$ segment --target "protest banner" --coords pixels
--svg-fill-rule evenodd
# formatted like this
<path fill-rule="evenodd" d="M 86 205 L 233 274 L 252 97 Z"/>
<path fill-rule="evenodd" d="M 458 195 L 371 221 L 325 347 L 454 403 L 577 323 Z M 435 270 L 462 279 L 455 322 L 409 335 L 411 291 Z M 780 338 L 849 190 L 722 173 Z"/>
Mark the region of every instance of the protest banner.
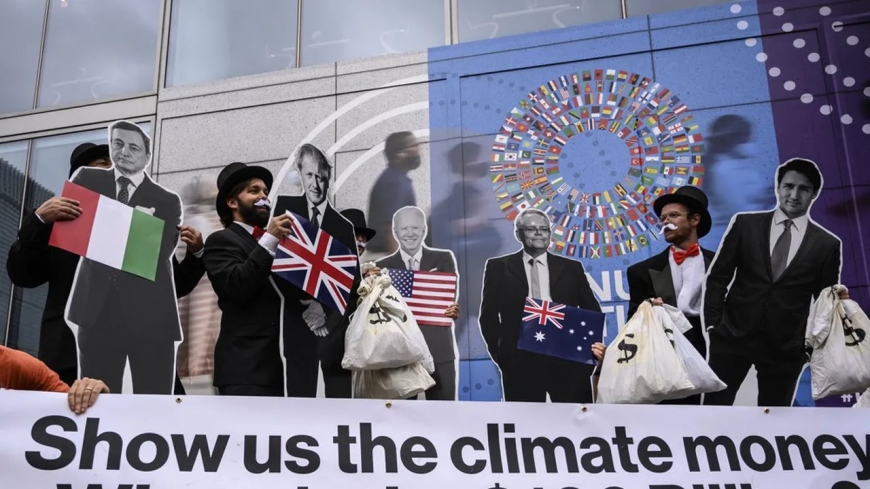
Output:
<path fill-rule="evenodd" d="M 249 487 L 276 489 L 394 488 L 539 489 L 858 489 L 870 482 L 870 428 L 865 410 L 714 407 L 428 402 L 309 399 L 130 396 L 104 395 L 85 415 L 73 416 L 61 394 L 0 391 L 0 488 L 55 489 L 215 489 Z"/>

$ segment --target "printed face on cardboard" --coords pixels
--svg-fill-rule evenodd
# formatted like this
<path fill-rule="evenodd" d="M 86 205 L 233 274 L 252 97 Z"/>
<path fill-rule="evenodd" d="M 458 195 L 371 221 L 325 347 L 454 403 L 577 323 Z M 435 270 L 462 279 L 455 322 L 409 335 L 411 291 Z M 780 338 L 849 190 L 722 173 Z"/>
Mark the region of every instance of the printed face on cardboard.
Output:
<path fill-rule="evenodd" d="M 151 139 L 139 126 L 128 121 L 118 121 L 109 126 L 109 140 L 110 154 L 112 162 L 121 173 L 128 176 L 135 175 L 144 171 L 148 166 L 151 160 Z"/>
<path fill-rule="evenodd" d="M 393 235 L 402 250 L 409 255 L 413 256 L 420 250 L 428 232 L 426 224 L 425 214 L 419 207 L 405 207 L 397 211 L 393 217 Z"/>
<path fill-rule="evenodd" d="M 515 220 L 515 234 L 516 238 L 522 245 L 524 251 L 532 256 L 536 256 L 545 253 L 550 244 L 551 235 L 550 222 L 548 217 L 543 212 L 532 209 L 524 212 Z"/>

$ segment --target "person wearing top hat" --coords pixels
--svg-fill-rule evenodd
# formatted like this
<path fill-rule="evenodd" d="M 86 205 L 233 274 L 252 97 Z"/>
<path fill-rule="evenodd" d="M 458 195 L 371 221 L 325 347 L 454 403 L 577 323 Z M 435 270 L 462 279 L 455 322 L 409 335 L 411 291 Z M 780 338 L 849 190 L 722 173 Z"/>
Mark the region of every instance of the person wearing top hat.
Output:
<path fill-rule="evenodd" d="M 630 296 L 628 316 L 632 317 L 642 302 L 651 299 L 656 303 L 663 303 L 679 308 L 691 323 L 692 329 L 684 334 L 702 356 L 706 356 L 706 345 L 700 318 L 702 307 L 702 290 L 707 270 L 716 253 L 700 247 L 698 240 L 710 232 L 712 224 L 711 216 L 707 209 L 708 199 L 704 192 L 697 187 L 683 186 L 674 193 L 661 196 L 652 205 L 665 230 L 664 237 L 669 246 L 659 254 L 631 266 L 626 270 Z M 700 405 L 700 395 L 665 403 Z"/>
<path fill-rule="evenodd" d="M 13 284 L 25 288 L 35 288 L 47 283 L 48 289 L 40 331 L 38 357 L 66 383 L 71 386 L 78 377 L 78 357 L 75 337 L 66 322 L 64 316 L 79 259 L 78 255 L 48 245 L 54 222 L 75 219 L 81 212 L 79 204 L 72 199 L 56 196 L 46 201 L 34 211 L 25 216 L 18 234 L 18 238 L 9 251 L 7 263 L 7 272 Z M 108 144 L 97 145 L 89 142 L 76 146 L 71 155 L 69 177 L 82 167 L 107 169 L 112 167 Z M 176 283 L 176 291 L 179 297 L 185 295 L 205 273 L 200 260 L 194 256 L 180 263 L 174 262 L 174 276 Z M 202 240 L 198 231 L 188 227 L 182 227 L 182 239 L 188 246 L 189 255 L 202 255 Z"/>
<path fill-rule="evenodd" d="M 330 329 L 326 322 L 329 315 L 328 310 L 306 293 L 291 283 L 283 280 L 278 285 L 284 297 L 284 346 L 287 374 L 287 395 L 291 397 L 315 397 L 317 393 L 318 363 L 323 354 L 322 339 L 330 335 Z M 295 196 L 282 195 L 277 197 L 274 204 L 274 215 L 280 215 L 290 211 L 313 223 L 349 249 L 357 250 L 357 242 L 353 224 L 335 210 L 328 197 L 332 168 L 323 151 L 310 144 L 303 144 L 295 154 L 294 164 L 303 186 L 303 194 Z M 361 280 L 358 267 L 354 274 L 354 280 L 345 312 L 346 319 L 356 310 L 357 289 Z M 334 343 L 342 343 L 343 349 L 343 342 L 336 339 Z"/>
<path fill-rule="evenodd" d="M 134 394 L 171 394 L 179 385 L 175 371 L 176 342 L 182 339 L 176 299 L 192 290 L 205 272 L 197 255 L 202 248 L 201 233 L 181 226 L 182 209 L 180 197 L 153 180 L 148 173 L 152 154 L 150 137 L 142 128 L 130 121 L 113 122 L 108 128 L 109 146 L 112 169 L 81 167 L 72 174 L 73 182 L 96 193 L 152 215 L 165 223 L 162 234 L 155 279 L 151 281 L 86 258 L 80 260 L 66 310 L 65 322 L 76 327 L 81 375 L 103 380 L 113 392 L 122 392 L 123 376 L 128 362 Z M 189 252 L 182 264 L 178 264 L 174 254 L 179 237 L 188 245 Z"/>
<path fill-rule="evenodd" d="M 278 215 L 270 220 L 270 204 L 267 196 L 273 182 L 272 174 L 263 167 L 234 162 L 226 166 L 220 173 L 217 180 L 218 192 L 215 203 L 217 212 L 224 229 L 212 233 L 206 241 L 204 259 L 208 277 L 218 298 L 218 304 L 222 312 L 221 327 L 214 353 L 214 384 L 220 395 L 263 396 L 284 396 L 284 372 L 280 348 L 281 299 L 274 282 L 282 280 L 270 271 L 279 240 L 290 233 L 290 217 L 285 215 Z"/>
<path fill-rule="evenodd" d="M 776 172 L 776 194 L 779 205 L 772 211 L 738 213 L 732 218 L 706 279 L 702 319 L 710 337 L 709 366 L 728 388 L 704 396 L 704 405 L 731 405 L 751 366 L 756 368 L 758 388 L 757 402 L 759 406 L 792 406 L 798 380 L 805 364 L 804 339 L 810 304 L 826 288 L 840 282 L 842 246 L 838 237 L 813 222 L 809 216 L 810 207 L 822 189 L 822 175 L 815 163 L 807 159 L 793 158 L 780 165 Z M 844 291 L 839 297 L 846 300 L 849 294 Z"/>
<path fill-rule="evenodd" d="M 342 315 L 334 311 L 327 313 L 326 327 L 328 334 L 318 340 L 318 355 L 324 382 L 324 395 L 328 398 L 352 398 L 352 372 L 341 367 L 341 362 L 344 355 L 344 339 L 349 323 L 349 315 Z M 341 210 L 341 215 L 353 224 L 354 233 L 356 237 L 356 249 L 359 255 L 363 254 L 368 243 L 377 232 L 367 226 L 363 211 L 353 208 Z M 358 283 L 354 285 L 354 289 L 358 288 Z"/>

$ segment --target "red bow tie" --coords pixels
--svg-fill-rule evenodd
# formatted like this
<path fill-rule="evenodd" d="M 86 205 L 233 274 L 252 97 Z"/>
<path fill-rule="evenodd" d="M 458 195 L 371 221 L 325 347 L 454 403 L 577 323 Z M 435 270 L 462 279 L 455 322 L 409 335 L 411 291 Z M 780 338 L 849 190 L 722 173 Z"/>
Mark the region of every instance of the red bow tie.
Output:
<path fill-rule="evenodd" d="M 252 235 L 255 240 L 259 240 L 265 233 L 265 230 L 258 226 L 255 226 L 252 231 Z"/>
<path fill-rule="evenodd" d="M 675 247 L 672 248 L 674 260 L 680 266 L 686 258 L 693 256 L 698 256 L 700 252 L 700 248 L 697 242 L 692 245 L 685 251 L 680 250 Z"/>

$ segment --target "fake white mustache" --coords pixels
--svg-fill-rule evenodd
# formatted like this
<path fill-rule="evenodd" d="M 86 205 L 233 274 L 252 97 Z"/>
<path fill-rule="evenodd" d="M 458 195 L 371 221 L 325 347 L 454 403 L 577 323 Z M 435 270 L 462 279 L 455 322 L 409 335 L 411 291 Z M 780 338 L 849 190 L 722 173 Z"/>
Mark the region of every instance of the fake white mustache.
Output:
<path fill-rule="evenodd" d="M 359 248 L 365 249 L 367 245 L 366 244 L 366 243 L 359 241 L 356 242 L 356 243 Z"/>
<path fill-rule="evenodd" d="M 672 223 L 668 223 L 663 226 L 659 233 L 660 234 L 662 234 L 666 232 L 666 230 L 676 230 L 677 226 L 676 225 Z"/>
<path fill-rule="evenodd" d="M 266 198 L 262 198 L 264 199 L 260 199 L 254 203 L 255 208 L 256 207 L 262 207 L 271 208 L 271 206 L 270 201 Z"/>

